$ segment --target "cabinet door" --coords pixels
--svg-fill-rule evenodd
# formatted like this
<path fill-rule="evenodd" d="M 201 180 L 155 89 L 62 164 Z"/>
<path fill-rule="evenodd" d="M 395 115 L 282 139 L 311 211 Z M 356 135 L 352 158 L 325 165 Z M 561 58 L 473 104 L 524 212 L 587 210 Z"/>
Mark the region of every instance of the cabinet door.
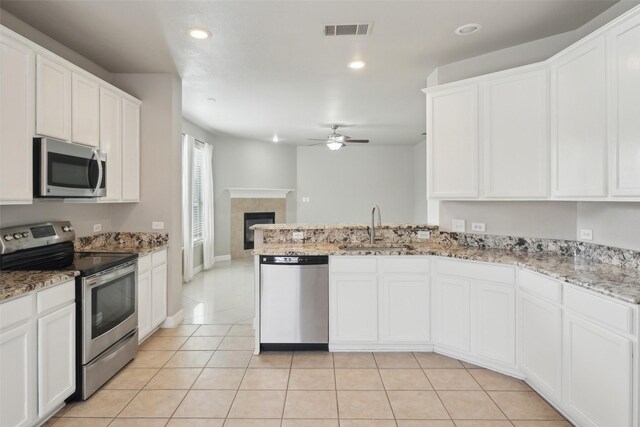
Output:
<path fill-rule="evenodd" d="M 140 105 L 128 99 L 123 98 L 122 125 L 122 201 L 139 201 L 140 173 Z"/>
<path fill-rule="evenodd" d="M 476 84 L 429 93 L 427 97 L 427 154 L 429 174 L 427 180 L 430 196 L 437 198 L 476 198 L 478 194 L 478 88 Z"/>
<path fill-rule="evenodd" d="M 564 320 L 563 400 L 569 412 L 580 425 L 589 426 L 630 426 L 632 421 L 632 341 L 593 324 L 565 311 Z"/>
<path fill-rule="evenodd" d="M 101 201 L 119 201 L 122 196 L 122 99 L 120 95 L 105 88 L 100 87 L 100 150 L 107 153 L 106 188 L 106 196 L 101 199 Z"/>
<path fill-rule="evenodd" d="M 36 350 L 34 344 L 32 323 L 27 323 L 4 332 L 0 336 L 0 425 L 6 427 L 29 426 L 35 413 L 36 384 L 35 380 L 36 368 L 32 362 Z"/>
<path fill-rule="evenodd" d="M 31 203 L 33 191 L 32 182 L 32 138 L 34 134 L 34 121 L 35 53 L 27 47 L 3 34 L 0 38 L 0 112 L 0 177 L 0 204 L 25 203 Z"/>
<path fill-rule="evenodd" d="M 76 368 L 75 364 L 76 358 L 75 345 L 76 341 L 75 316 L 75 304 L 70 304 L 65 307 L 38 319 L 38 412 L 40 417 L 47 415 L 75 391 L 76 383 Z"/>
<path fill-rule="evenodd" d="M 604 38 L 599 38 L 558 58 L 551 66 L 551 137 L 552 195 L 558 197 L 573 197 L 606 196 L 607 137 L 606 132 L 606 114 L 605 47 Z"/>
<path fill-rule="evenodd" d="M 607 37 L 608 44 L 607 49 L 609 69 L 608 80 L 609 84 L 608 89 L 610 112 L 609 128 L 610 132 L 610 187 L 612 196 L 640 196 L 640 101 L 640 66 L 638 62 L 640 57 L 640 16 L 637 15 L 612 30 Z"/>
<path fill-rule="evenodd" d="M 477 356 L 507 365 L 516 366 L 516 340 L 515 327 L 516 323 L 515 300 L 515 286 L 476 282 L 474 282 L 472 296 L 472 352 Z"/>
<path fill-rule="evenodd" d="M 166 319 L 167 311 L 167 284 L 166 265 L 160 265 L 160 266 L 153 268 L 151 272 L 151 302 L 152 328 L 154 328 L 161 324 Z"/>
<path fill-rule="evenodd" d="M 73 73 L 72 78 L 72 141 L 78 143 L 95 147 L 99 147 L 99 132 L 100 128 L 99 117 L 99 98 L 100 89 L 97 81 L 92 80 L 83 76 Z"/>
<path fill-rule="evenodd" d="M 429 304 L 429 274 L 398 274 L 383 274 L 381 282 L 380 309 L 380 340 L 388 342 L 412 342 L 427 343 L 430 338 L 430 330 L 429 321 L 430 315 Z"/>
<path fill-rule="evenodd" d="M 519 296 L 519 334 L 520 356 L 520 367 L 531 383 L 557 402 L 561 400 L 561 367 L 562 357 L 561 340 L 562 320 L 560 307 L 535 296 L 520 291 Z"/>
<path fill-rule="evenodd" d="M 484 188 L 485 196 L 499 198 L 539 198 L 548 196 L 548 94 L 547 69 L 538 71 L 528 72 L 489 81 L 483 84 L 484 174 Z"/>
<path fill-rule="evenodd" d="M 355 273 L 353 274 L 332 274 L 330 281 L 330 342 L 378 342 L 378 295 L 377 276 L 373 274 Z"/>
<path fill-rule="evenodd" d="M 68 141 L 71 139 L 71 71 L 59 64 L 38 54 L 37 58 L 36 83 L 36 134 Z"/>
<path fill-rule="evenodd" d="M 139 342 L 141 341 L 152 331 L 151 310 L 152 303 L 151 290 L 151 271 L 147 271 L 138 275 L 138 292 L 137 296 L 138 300 L 138 306 L 137 304 L 138 314 Z"/>
<path fill-rule="evenodd" d="M 435 338 L 436 343 L 442 345 L 467 353 L 470 351 L 470 281 L 446 276 L 439 276 L 436 280 L 436 286 L 435 303 L 433 309 L 436 315 L 435 326 L 436 335 Z"/>

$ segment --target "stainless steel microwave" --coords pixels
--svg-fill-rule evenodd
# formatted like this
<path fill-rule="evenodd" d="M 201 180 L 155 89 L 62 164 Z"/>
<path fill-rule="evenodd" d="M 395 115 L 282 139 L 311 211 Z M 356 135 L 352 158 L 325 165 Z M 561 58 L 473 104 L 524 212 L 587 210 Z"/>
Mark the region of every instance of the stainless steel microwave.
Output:
<path fill-rule="evenodd" d="M 106 196 L 106 154 L 94 148 L 49 138 L 34 138 L 33 163 L 33 173 L 34 197 L 41 198 L 93 198 Z"/>

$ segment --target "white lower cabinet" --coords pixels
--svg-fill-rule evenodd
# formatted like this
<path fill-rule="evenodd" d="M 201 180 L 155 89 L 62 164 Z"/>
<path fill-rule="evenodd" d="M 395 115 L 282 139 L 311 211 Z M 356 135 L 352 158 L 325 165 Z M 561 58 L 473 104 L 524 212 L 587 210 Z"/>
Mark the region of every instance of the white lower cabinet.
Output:
<path fill-rule="evenodd" d="M 630 426 L 632 422 L 633 410 L 632 396 L 633 374 L 632 356 L 633 342 L 629 339 L 606 329 L 571 313 L 565 312 L 563 326 L 564 351 L 562 372 L 564 384 L 563 389 L 563 402 L 566 410 L 582 426 Z"/>
<path fill-rule="evenodd" d="M 338 344 L 347 349 L 351 343 L 354 350 L 367 343 L 379 348 L 393 348 L 397 345 L 426 344 L 430 337 L 430 331 L 428 257 L 422 257 L 389 257 L 377 256 L 349 257 L 332 257 L 330 263 L 330 344 Z"/>
<path fill-rule="evenodd" d="M 527 381 L 532 384 L 550 398 L 560 402 L 561 396 L 562 330 L 562 311 L 560 306 L 539 297 L 520 291 L 518 299 L 519 325 L 520 368 L 526 376 Z"/>
<path fill-rule="evenodd" d="M 22 297 L 0 304 L 0 426 L 5 427 L 29 426 L 41 424 L 46 418 L 51 416 L 75 390 L 76 382 L 76 355 L 75 280 L 70 281 L 39 291 L 30 293 Z"/>
<path fill-rule="evenodd" d="M 138 258 L 138 329 L 139 343 L 145 339 L 166 319 L 167 313 L 167 280 L 166 249 L 161 250 Z"/>
<path fill-rule="evenodd" d="M 471 284 L 470 280 L 443 276 L 439 276 L 436 280 L 434 312 L 436 318 L 435 323 L 435 343 L 457 351 L 468 353 L 470 350 L 470 288 Z"/>
<path fill-rule="evenodd" d="M 38 319 L 38 413 L 42 417 L 51 412 L 75 391 L 76 381 L 75 350 L 75 304 L 70 304 L 64 307 Z"/>

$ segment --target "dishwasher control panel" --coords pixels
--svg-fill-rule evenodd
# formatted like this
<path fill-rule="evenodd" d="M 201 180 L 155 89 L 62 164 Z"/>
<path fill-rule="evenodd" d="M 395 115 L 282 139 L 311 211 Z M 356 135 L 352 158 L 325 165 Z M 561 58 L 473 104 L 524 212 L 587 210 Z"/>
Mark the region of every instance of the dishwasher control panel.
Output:
<path fill-rule="evenodd" d="M 283 255 L 281 256 L 260 256 L 260 264 L 275 264 L 298 265 L 315 265 L 328 264 L 328 256 L 289 256 Z"/>

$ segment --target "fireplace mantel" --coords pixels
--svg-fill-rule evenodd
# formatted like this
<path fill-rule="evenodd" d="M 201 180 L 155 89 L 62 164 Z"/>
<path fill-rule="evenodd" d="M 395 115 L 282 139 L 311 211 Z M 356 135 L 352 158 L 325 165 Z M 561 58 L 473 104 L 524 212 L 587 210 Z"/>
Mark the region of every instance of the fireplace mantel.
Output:
<path fill-rule="evenodd" d="M 265 188 L 229 188 L 225 189 L 228 190 L 231 198 L 265 198 L 263 199 L 272 198 L 286 198 L 288 193 L 295 190 L 293 189 L 287 189 Z"/>

